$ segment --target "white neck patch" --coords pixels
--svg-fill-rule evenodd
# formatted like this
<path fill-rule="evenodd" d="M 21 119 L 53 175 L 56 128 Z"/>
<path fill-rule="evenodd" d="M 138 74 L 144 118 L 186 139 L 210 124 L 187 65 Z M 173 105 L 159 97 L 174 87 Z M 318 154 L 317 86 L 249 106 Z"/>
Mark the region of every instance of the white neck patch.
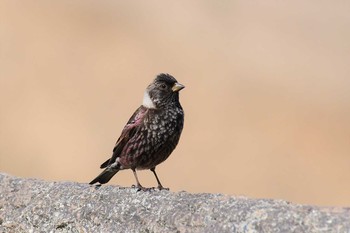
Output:
<path fill-rule="evenodd" d="M 156 107 L 152 100 L 151 99 L 147 90 L 146 90 L 144 94 L 143 101 L 142 105 L 147 108 L 151 109 L 155 109 Z"/>

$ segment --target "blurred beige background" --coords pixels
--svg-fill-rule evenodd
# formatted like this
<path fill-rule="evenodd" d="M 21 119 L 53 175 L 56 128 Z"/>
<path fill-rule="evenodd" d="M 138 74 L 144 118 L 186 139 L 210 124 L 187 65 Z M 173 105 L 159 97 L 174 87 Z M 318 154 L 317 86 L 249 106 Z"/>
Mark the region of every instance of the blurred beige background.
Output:
<path fill-rule="evenodd" d="M 180 97 L 186 114 L 184 131 L 178 147 L 169 159 L 158 167 L 158 173 L 163 183 L 174 191 L 209 192 L 242 195 L 257 198 L 279 198 L 300 203 L 350 206 L 350 1 L 208 1 L 43 1 L 14 1 L 1 0 L 0 5 L 0 171 L 23 177 L 35 177 L 48 180 L 64 180 L 88 182 L 100 172 L 99 165 L 109 157 L 122 128 L 135 109 L 140 105 L 144 89 L 159 72 L 169 72 L 186 86 Z M 111 184 L 130 186 L 135 182 L 131 171 L 122 171 L 113 178 Z M 155 186 L 156 182 L 151 172 L 143 171 L 139 175 L 141 183 L 147 186 Z"/>

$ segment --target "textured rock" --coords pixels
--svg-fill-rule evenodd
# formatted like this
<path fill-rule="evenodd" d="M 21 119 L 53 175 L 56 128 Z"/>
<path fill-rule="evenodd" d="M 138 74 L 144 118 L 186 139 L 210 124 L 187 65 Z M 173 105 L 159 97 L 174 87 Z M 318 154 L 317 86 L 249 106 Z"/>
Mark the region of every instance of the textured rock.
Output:
<path fill-rule="evenodd" d="M 236 197 L 219 194 L 193 194 L 185 192 L 174 193 L 167 191 L 160 191 L 156 190 L 144 192 L 133 189 L 107 185 L 99 188 L 85 184 L 69 182 L 49 182 L 33 179 L 21 179 L 0 173 L 0 232 L 350 232 L 350 208 L 326 208 L 298 205 L 279 200 L 257 199 L 250 199 L 243 197 Z"/>

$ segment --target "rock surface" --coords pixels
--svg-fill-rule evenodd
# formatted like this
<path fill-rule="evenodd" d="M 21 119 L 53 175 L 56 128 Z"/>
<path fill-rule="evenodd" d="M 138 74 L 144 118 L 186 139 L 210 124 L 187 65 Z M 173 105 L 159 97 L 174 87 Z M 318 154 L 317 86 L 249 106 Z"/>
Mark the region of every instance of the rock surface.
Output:
<path fill-rule="evenodd" d="M 215 194 L 193 194 L 185 192 L 175 193 L 163 190 L 141 191 L 131 188 L 124 188 L 106 185 L 99 188 L 85 184 L 69 182 L 49 182 L 33 179 L 21 179 L 0 173 L 0 232 L 350 232 L 350 208 L 326 208 L 298 205 L 279 200 L 253 199 Z"/>

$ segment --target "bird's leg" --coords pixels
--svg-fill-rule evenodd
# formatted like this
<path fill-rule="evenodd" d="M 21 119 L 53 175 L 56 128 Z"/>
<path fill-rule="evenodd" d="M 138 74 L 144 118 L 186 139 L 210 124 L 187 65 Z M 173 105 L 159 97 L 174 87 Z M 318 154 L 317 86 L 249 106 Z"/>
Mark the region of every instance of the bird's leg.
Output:
<path fill-rule="evenodd" d="M 158 189 L 160 190 L 164 189 L 169 190 L 169 188 L 164 188 L 161 183 L 155 171 L 155 167 L 150 169 L 153 173 L 154 174 L 158 184 Z"/>
<path fill-rule="evenodd" d="M 145 190 L 145 189 L 140 183 L 138 179 L 137 174 L 135 169 L 132 169 L 134 176 L 136 180 L 137 185 L 136 186 L 137 189 L 140 190 Z"/>

